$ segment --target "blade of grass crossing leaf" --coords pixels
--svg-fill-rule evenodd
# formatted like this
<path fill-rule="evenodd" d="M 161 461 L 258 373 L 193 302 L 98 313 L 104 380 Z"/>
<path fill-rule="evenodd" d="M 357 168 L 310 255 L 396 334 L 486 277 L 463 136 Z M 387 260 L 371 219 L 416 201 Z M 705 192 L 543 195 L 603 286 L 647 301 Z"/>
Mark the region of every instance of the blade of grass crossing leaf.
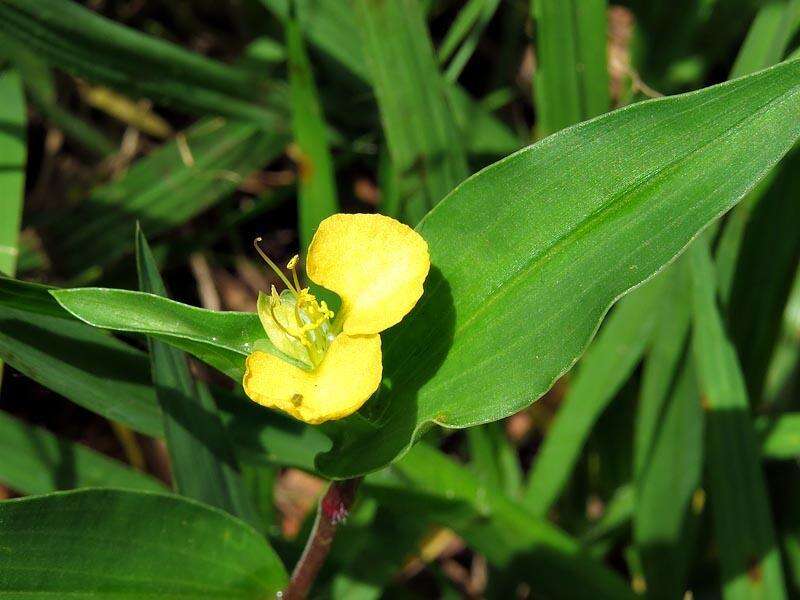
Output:
<path fill-rule="evenodd" d="M 606 112 L 609 108 L 608 76 L 606 64 L 606 0 L 532 0 L 532 9 L 536 24 L 537 69 L 534 76 L 534 95 L 537 114 L 537 131 L 541 138 L 566 127 Z"/>
<path fill-rule="evenodd" d="M 259 519 L 240 477 L 234 454 L 213 399 L 205 386 L 195 382 L 191 375 L 183 353 L 159 341 L 150 339 L 149 344 L 152 376 L 158 400 L 164 416 L 164 432 L 171 461 L 172 473 L 176 489 L 181 494 L 222 509 L 255 525 L 259 525 Z M 142 231 L 136 228 L 136 255 L 140 290 L 161 296 L 167 296 L 166 290 Z"/>
<path fill-rule="evenodd" d="M 532 467 L 524 497 L 524 503 L 535 515 L 545 515 L 558 498 L 566 485 L 594 424 L 639 362 L 656 322 L 655 318 L 660 301 L 662 278 L 658 278 L 634 292 L 622 301 L 608 319 L 594 342 L 583 357 L 576 377 L 572 380 L 567 394 L 549 431 Z"/>
<path fill-rule="evenodd" d="M 692 342 L 693 353 L 707 414 L 707 467 L 715 536 L 719 550 L 723 585 L 723 595 L 726 599 L 753 598 L 786 598 L 786 592 L 780 558 L 758 453 L 757 442 L 751 419 L 746 387 L 733 346 L 725 333 L 723 322 L 717 309 L 713 267 L 705 240 L 700 240 L 692 246 L 689 256 L 692 273 L 693 303 L 695 329 Z"/>
<path fill-rule="evenodd" d="M 298 203 L 301 250 L 304 254 L 320 222 L 325 218 L 339 211 L 333 165 L 327 140 L 327 130 L 300 28 L 295 20 L 291 19 L 286 23 L 286 36 L 292 111 L 292 125 L 296 146 L 293 150 L 293 157 L 297 164 L 299 173 L 299 192 Z"/>
<path fill-rule="evenodd" d="M 49 598 L 114 598 L 207 600 L 211 599 L 256 600 L 275 597 L 287 580 L 283 565 L 263 537 L 246 524 L 216 509 L 173 495 L 105 489 L 64 492 L 0 502 L 0 530 L 4 539 L 3 575 L 0 579 L 0 597 L 42 600 Z"/>
<path fill-rule="evenodd" d="M 390 153 L 401 178 L 410 182 L 404 191 L 405 219 L 414 224 L 468 174 L 464 150 L 445 93 L 443 81 L 435 61 L 426 25 L 417 0 L 403 0 L 379 3 L 357 0 L 355 7 L 372 85 L 375 92 Z"/>
<path fill-rule="evenodd" d="M 100 486 L 107 486 L 146 491 L 165 491 L 162 483 L 121 463 L 80 444 L 55 435 L 42 428 L 31 425 L 0 410 L 0 453 L 4 457 L 0 464 L 0 481 L 17 491 L 26 494 L 41 494 L 66 489 Z"/>
<path fill-rule="evenodd" d="M 469 178 L 427 216 L 417 229 L 428 242 L 433 266 L 422 301 L 404 321 L 383 335 L 384 376 L 393 386 L 363 408 L 360 417 L 372 422 L 337 439 L 331 452 L 316 459 L 323 472 L 345 476 L 381 467 L 403 453 L 431 423 L 460 428 L 499 419 L 523 408 L 543 394 L 581 355 L 611 303 L 670 262 L 704 227 L 736 203 L 776 164 L 800 136 L 800 63 L 793 61 L 738 80 L 685 95 L 639 103 L 553 135 Z"/>
<path fill-rule="evenodd" d="M 11 367 L 74 402 L 109 419 L 122 423 L 137 431 L 150 435 L 160 435 L 162 430 L 160 412 L 150 383 L 146 358 L 141 352 L 117 340 L 82 323 L 3 307 L 0 317 L 0 357 Z"/>
<path fill-rule="evenodd" d="M 70 0 L 43 0 L 33 3 L 22 0 L 5 0 L 0 5 L 0 31 L 24 47 L 43 57 L 49 62 L 77 76 L 84 77 L 138 97 L 150 98 L 177 108 L 204 114 L 221 114 L 258 123 L 262 127 L 273 129 L 282 127 L 277 114 L 253 101 L 262 95 L 258 82 L 247 71 L 222 64 L 159 39 L 139 32 L 109 20 Z"/>

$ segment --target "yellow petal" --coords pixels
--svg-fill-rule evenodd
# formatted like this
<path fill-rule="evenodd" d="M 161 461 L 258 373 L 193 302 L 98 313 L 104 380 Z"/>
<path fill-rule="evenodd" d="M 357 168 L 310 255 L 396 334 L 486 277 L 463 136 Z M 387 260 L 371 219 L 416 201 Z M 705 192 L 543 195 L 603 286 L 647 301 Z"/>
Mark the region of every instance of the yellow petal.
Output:
<path fill-rule="evenodd" d="M 243 384 L 246 394 L 257 403 L 286 412 L 298 419 L 311 424 L 316 424 L 329 420 L 342 418 L 358 410 L 379 386 L 382 373 L 380 337 L 376 335 L 356 336 L 340 334 L 333 340 L 322 361 L 314 371 L 307 371 L 290 364 L 273 355 L 258 350 L 248 356 Z"/>
<path fill-rule="evenodd" d="M 391 218 L 376 214 L 338 214 L 327 218 L 321 223 L 309 247 L 307 261 L 307 275 L 316 283 L 338 294 L 342 300 L 340 312 L 344 332 L 352 335 L 377 333 L 399 322 L 413 307 L 422 295 L 423 283 L 431 265 L 426 241 L 411 228 Z"/>

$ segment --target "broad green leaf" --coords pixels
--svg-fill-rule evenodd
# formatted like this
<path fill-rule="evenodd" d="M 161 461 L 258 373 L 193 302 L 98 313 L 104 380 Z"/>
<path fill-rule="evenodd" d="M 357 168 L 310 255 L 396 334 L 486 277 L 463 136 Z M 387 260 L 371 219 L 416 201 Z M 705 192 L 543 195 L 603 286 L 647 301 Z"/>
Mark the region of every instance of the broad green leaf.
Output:
<path fill-rule="evenodd" d="M 225 431 L 213 398 L 204 384 L 192 380 L 184 353 L 162 342 L 150 339 L 149 346 L 152 379 L 164 419 L 164 434 L 167 445 L 175 488 L 180 494 L 222 509 L 254 525 L 259 523 L 258 516 L 242 483 L 233 449 Z M 136 259 L 140 290 L 167 298 L 166 289 L 142 230 L 136 227 Z"/>
<path fill-rule="evenodd" d="M 606 44 L 607 32 L 605 0 L 532 0 L 532 10 L 536 23 L 536 40 L 537 66 L 534 78 L 534 95 L 537 114 L 537 134 L 542 137 L 549 135 L 569 126 L 606 112 L 610 106 L 608 75 L 606 64 Z"/>
<path fill-rule="evenodd" d="M 51 598 L 121 598 L 185 600 L 231 599 L 254 600 L 273 598 L 286 582 L 286 573 L 278 558 L 264 539 L 249 526 L 219 510 L 172 495 L 104 489 L 96 489 L 32 497 L 0 503 L 0 530 L 3 540 L 3 576 L 0 580 L 0 597 L 40 599 Z"/>
<path fill-rule="evenodd" d="M 141 33 L 109 20 L 70 0 L 42 0 L 32 3 L 25 0 L 4 0 L 0 5 L 0 32 L 25 48 L 38 54 L 54 65 L 74 75 L 102 83 L 135 96 L 149 98 L 182 109 L 188 109 L 201 114 L 220 114 L 255 122 L 268 129 L 281 128 L 281 122 L 275 113 L 259 105 L 257 101 L 263 94 L 263 83 L 256 80 L 245 70 L 229 66 L 188 51 L 163 40 Z"/>
<path fill-rule="evenodd" d="M 639 362 L 656 322 L 657 311 L 663 291 L 662 278 L 657 278 L 622 300 L 582 359 L 577 375 L 573 380 L 532 466 L 524 498 L 525 506 L 535 514 L 544 517 L 558 498 L 566 485 L 594 425 Z"/>
<path fill-rule="evenodd" d="M 24 199 L 25 167 L 27 157 L 26 138 L 27 117 L 20 78 L 16 71 L 8 69 L 0 69 L 0 180 L 0 274 L 11 276 L 15 275 L 18 252 L 18 239 Z"/>
<path fill-rule="evenodd" d="M 0 452 L 3 458 L 0 462 L 0 481 L 17 491 L 26 494 L 42 494 L 65 489 L 99 486 L 108 486 L 145 491 L 165 491 L 163 484 L 155 479 L 78 443 L 57 436 L 42 428 L 31 425 L 0 410 Z"/>
<path fill-rule="evenodd" d="M 468 174 L 464 148 L 447 101 L 444 84 L 435 59 L 424 17 L 417 0 L 376 3 L 365 0 L 357 0 L 354 5 L 363 42 L 363 52 L 370 70 L 370 79 L 375 93 L 390 154 L 401 181 L 406 182 L 403 189 L 404 221 L 415 224 Z"/>
<path fill-rule="evenodd" d="M 244 358 L 255 349 L 256 341 L 268 346 L 263 328 L 255 313 L 218 312 L 190 306 L 149 293 L 99 288 L 76 288 L 50 291 L 56 299 L 70 314 L 94 326 L 107 329 L 145 334 L 169 343 L 178 348 L 191 353 L 239 382 L 244 375 Z"/>
<path fill-rule="evenodd" d="M 288 19 L 286 26 L 287 50 L 292 112 L 292 127 L 296 145 L 294 149 L 299 178 L 298 206 L 301 249 L 305 252 L 320 222 L 325 218 L 339 211 L 337 198 L 334 169 L 327 138 L 328 134 L 311 67 L 305 48 L 302 34 L 296 20 Z"/>
<path fill-rule="evenodd" d="M 283 150 L 287 140 L 285 135 L 261 131 L 252 125 L 209 118 L 190 128 L 180 140 L 173 140 L 137 162 L 118 180 L 97 188 L 77 207 L 56 214 L 47 230 L 48 239 L 52 240 L 50 252 L 57 265 L 70 274 L 78 274 L 90 268 L 104 267 L 134 250 L 129 238 L 137 220 L 153 236 L 157 236 L 185 222 L 231 194 L 249 174 L 269 162 Z"/>
<path fill-rule="evenodd" d="M 4 308 L 11 308 L 33 313 L 69 319 L 70 315 L 61 307 L 49 293 L 53 287 L 0 276 L 0 305 Z"/>
<path fill-rule="evenodd" d="M 418 307 L 398 326 L 383 335 L 384 375 L 391 385 L 367 404 L 331 452 L 317 459 L 319 468 L 331 476 L 346 477 L 376 469 L 396 459 L 432 422 L 449 427 L 465 427 L 501 418 L 527 406 L 546 391 L 581 355 L 611 303 L 671 261 L 705 226 L 735 204 L 790 148 L 800 133 L 800 62 L 794 61 L 751 76 L 686 95 L 640 103 L 559 133 L 490 167 L 463 183 L 420 224 L 418 230 L 429 242 L 433 267 Z"/>
<path fill-rule="evenodd" d="M 433 448 L 420 444 L 391 468 L 372 475 L 365 480 L 365 492 L 378 499 L 383 506 L 452 528 L 516 585 L 524 581 L 543 596 L 563 598 L 627 598 L 633 595 L 621 579 L 584 553 L 576 541 L 545 520 L 536 517 L 498 491 L 485 486 L 469 471 Z M 494 590 L 490 597 L 509 597 L 513 590 Z"/>
<path fill-rule="evenodd" d="M 141 352 L 108 335 L 74 320 L 4 307 L 0 311 L 0 357 L 16 370 L 83 407 L 148 435 L 161 435 L 161 415 L 150 383 L 146 356 Z"/>
<path fill-rule="evenodd" d="M 736 356 L 735 348 L 727 337 L 716 303 L 716 290 L 713 267 L 704 239 L 694 244 L 689 254 L 692 272 L 693 305 L 695 329 L 692 341 L 693 356 L 707 413 L 706 463 L 715 536 L 719 550 L 724 598 L 785 598 L 786 594 L 780 558 L 758 453 L 757 441 L 751 419 L 746 387 Z"/>
<path fill-rule="evenodd" d="M 768 368 L 782 328 L 784 311 L 800 258 L 800 201 L 800 152 L 794 151 L 779 165 L 774 181 L 752 210 L 742 236 L 728 306 L 728 320 L 732 341 L 736 344 L 738 357 L 747 383 L 749 398 L 759 405 Z"/>

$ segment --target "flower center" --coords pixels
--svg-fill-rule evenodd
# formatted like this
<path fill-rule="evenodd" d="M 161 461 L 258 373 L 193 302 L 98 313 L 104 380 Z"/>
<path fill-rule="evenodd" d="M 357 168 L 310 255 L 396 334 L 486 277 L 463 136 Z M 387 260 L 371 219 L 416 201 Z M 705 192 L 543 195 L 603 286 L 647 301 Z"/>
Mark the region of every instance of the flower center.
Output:
<path fill-rule="evenodd" d="M 257 244 L 261 241 L 260 237 L 255 239 L 254 246 L 260 255 L 287 287 L 279 294 L 273 285 L 269 300 L 269 318 L 277 328 L 267 328 L 267 333 L 273 343 L 280 348 L 299 346 L 306 355 L 311 366 L 315 367 L 319 365 L 335 335 L 332 323 L 334 314 L 325 301 L 319 301 L 310 291 L 308 287 L 301 287 L 297 273 L 299 256 L 295 255 L 286 266 L 291 273 L 292 281 L 288 279 L 282 271 Z M 280 340 L 272 339 L 274 335 L 281 335 L 286 339 Z"/>

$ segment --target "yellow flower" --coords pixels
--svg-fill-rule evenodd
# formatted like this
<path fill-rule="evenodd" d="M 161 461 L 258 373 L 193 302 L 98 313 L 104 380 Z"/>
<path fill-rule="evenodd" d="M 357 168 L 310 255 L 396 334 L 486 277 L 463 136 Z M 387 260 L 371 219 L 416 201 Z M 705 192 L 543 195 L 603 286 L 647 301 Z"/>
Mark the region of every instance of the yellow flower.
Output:
<path fill-rule="evenodd" d="M 419 300 L 430 265 L 427 242 L 412 229 L 389 217 L 373 214 L 338 214 L 325 219 L 320 225 L 309 247 L 306 270 L 310 280 L 340 295 L 341 307 L 336 317 L 324 301 L 319 301 L 308 289 L 300 286 L 296 271 L 298 258 L 294 257 L 286 267 L 292 272 L 292 281 L 256 246 L 262 256 L 281 278 L 287 289 L 279 294 L 273 286 L 270 295 L 259 294 L 258 313 L 270 342 L 284 357 L 257 350 L 248 356 L 243 384 L 246 394 L 259 404 L 284 411 L 296 418 L 312 424 L 345 417 L 359 409 L 380 385 L 382 372 L 380 332 L 399 322 Z"/>

